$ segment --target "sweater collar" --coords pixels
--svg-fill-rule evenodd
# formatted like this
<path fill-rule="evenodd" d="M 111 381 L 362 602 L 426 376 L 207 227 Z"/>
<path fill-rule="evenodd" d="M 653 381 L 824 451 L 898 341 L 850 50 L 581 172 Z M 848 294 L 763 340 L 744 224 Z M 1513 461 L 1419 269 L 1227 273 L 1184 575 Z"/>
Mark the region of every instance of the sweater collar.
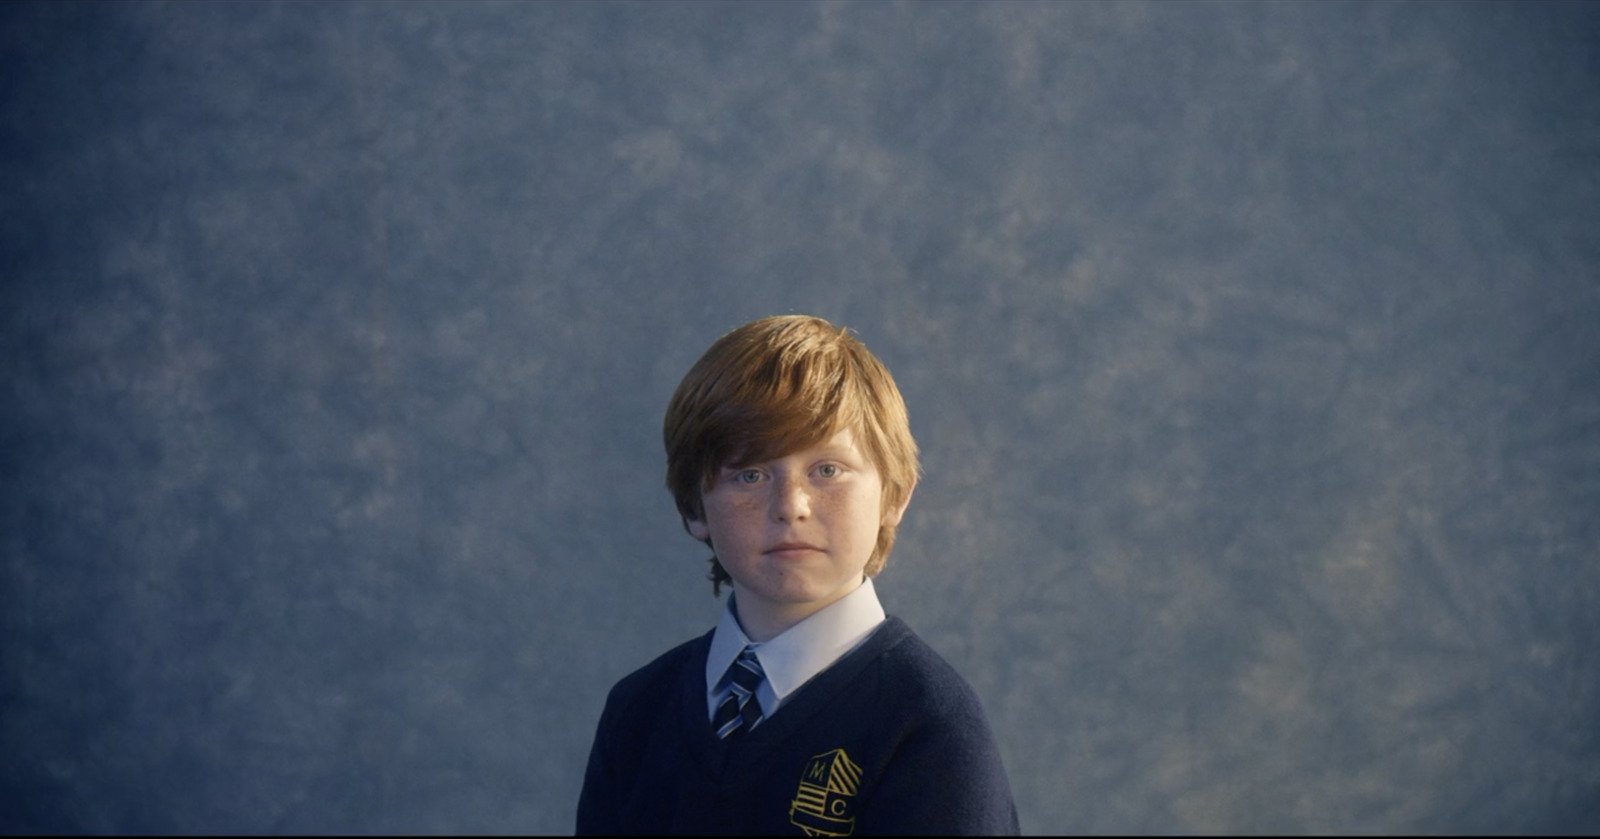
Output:
<path fill-rule="evenodd" d="M 856 647 L 884 621 L 885 615 L 870 578 L 849 594 L 766 642 L 757 644 L 750 641 L 736 619 L 735 594 L 731 596 L 714 631 L 706 662 L 706 686 L 708 698 L 718 694 L 721 680 L 728 668 L 746 646 L 752 646 L 766 676 L 772 695 L 762 696 L 766 691 L 757 690 L 765 713 L 770 715 L 789 695 Z"/>

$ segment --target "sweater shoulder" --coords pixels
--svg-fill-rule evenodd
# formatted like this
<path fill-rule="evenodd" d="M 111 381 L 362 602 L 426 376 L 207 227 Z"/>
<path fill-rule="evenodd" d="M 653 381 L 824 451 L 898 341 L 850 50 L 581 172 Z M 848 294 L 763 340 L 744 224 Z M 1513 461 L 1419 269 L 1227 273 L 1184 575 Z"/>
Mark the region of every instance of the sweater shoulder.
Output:
<path fill-rule="evenodd" d="M 979 699 L 968 681 L 945 659 L 902 621 L 892 616 L 885 628 L 889 633 L 888 642 L 877 663 L 885 683 L 895 685 L 897 698 L 907 706 L 941 716 L 983 716 Z"/>
<path fill-rule="evenodd" d="M 614 713 L 626 715 L 627 711 L 641 700 L 657 702 L 672 689 L 687 668 L 693 666 L 696 660 L 703 662 L 710 639 L 709 633 L 685 642 L 663 653 L 653 660 L 619 680 L 612 688 L 607 699 L 607 709 Z"/>

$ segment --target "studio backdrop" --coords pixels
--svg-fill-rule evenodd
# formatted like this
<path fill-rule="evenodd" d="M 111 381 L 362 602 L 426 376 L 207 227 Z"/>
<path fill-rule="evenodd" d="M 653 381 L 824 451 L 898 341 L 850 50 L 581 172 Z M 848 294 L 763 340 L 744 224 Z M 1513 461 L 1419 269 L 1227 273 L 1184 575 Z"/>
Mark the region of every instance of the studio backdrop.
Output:
<path fill-rule="evenodd" d="M 665 487 L 660 421 L 674 386 L 712 340 L 757 316 L 806 312 L 854 329 L 897 376 L 926 468 L 879 589 L 882 599 L 971 681 L 990 715 L 1027 833 L 1595 832 L 1600 819 L 1600 5 L 1580 3 L 838 2 L 732 3 L 246 2 L 3 3 L 0 16 L 0 831 L 123 833 L 568 832 L 604 694 L 617 679 L 715 622 L 706 549 L 685 535 Z"/>

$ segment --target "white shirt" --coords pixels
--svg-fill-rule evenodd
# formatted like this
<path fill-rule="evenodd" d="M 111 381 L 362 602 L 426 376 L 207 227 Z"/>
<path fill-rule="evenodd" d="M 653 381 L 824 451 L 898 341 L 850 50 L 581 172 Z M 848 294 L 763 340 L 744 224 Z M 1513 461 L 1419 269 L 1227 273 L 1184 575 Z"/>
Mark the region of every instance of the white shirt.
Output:
<path fill-rule="evenodd" d="M 731 595 L 713 634 L 706 664 L 708 718 L 712 717 L 729 690 L 723 679 L 729 667 L 747 645 L 752 647 L 766 677 L 757 688 L 755 695 L 765 718 L 774 714 L 795 691 L 865 641 L 886 618 L 870 578 L 849 594 L 764 643 L 752 643 L 737 621 L 734 603 L 737 594 Z"/>

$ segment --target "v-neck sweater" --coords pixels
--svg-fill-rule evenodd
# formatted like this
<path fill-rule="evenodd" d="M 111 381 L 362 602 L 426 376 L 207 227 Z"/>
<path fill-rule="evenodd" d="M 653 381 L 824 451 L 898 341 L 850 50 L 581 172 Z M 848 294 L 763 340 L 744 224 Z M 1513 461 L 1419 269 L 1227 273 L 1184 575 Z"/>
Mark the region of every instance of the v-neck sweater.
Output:
<path fill-rule="evenodd" d="M 891 615 L 865 642 L 799 689 L 779 712 L 754 729 L 724 741 L 716 738 L 705 713 L 705 666 L 711 632 L 675 648 L 620 681 L 610 692 L 596 734 L 576 815 L 578 834 L 648 833 L 778 835 L 874 833 L 929 834 L 1018 834 L 1016 813 L 1003 765 L 978 699 L 964 679 L 903 622 Z"/>

